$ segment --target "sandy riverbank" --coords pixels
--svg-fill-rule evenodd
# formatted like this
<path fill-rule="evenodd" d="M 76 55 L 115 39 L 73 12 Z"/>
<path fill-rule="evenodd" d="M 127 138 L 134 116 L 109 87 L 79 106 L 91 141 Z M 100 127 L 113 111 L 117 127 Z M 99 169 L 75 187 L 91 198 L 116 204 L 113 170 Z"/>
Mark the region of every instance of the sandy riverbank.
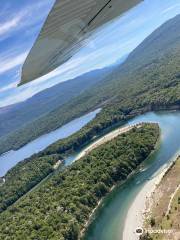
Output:
<path fill-rule="evenodd" d="M 153 176 L 153 178 L 148 181 L 147 182 L 142 189 L 135 198 L 133 203 L 129 209 L 126 219 L 123 234 L 123 240 L 139 240 L 139 236 L 136 233 L 136 229 L 141 228 L 143 228 L 144 219 L 145 213 L 149 212 L 149 209 L 150 205 L 148 200 L 151 199 L 151 194 L 155 191 L 157 186 L 161 181 L 163 177 L 170 167 L 171 167 L 172 163 L 165 165 Z"/>
<path fill-rule="evenodd" d="M 78 160 L 83 157 L 87 154 L 94 149 L 107 142 L 108 142 L 122 134 L 127 132 L 136 127 L 138 128 L 142 127 L 143 124 L 147 124 L 142 122 L 142 123 L 137 124 L 133 125 L 129 125 L 124 127 L 121 127 L 107 134 L 99 139 L 93 143 L 91 144 L 86 148 L 77 156 L 75 160 Z M 85 232 L 90 224 L 93 218 L 96 211 L 99 207 L 103 201 L 104 200 L 104 196 L 103 198 L 99 200 L 96 207 L 94 208 L 89 216 L 89 217 L 80 233 L 80 238 L 82 238 L 83 237 Z M 110 190 L 109 193 L 113 191 L 113 190 L 116 186 L 117 185 L 113 185 Z M 135 173 L 133 171 L 124 182 L 129 178 Z M 123 183 L 123 182 L 121 183 L 122 185 Z"/>
<path fill-rule="evenodd" d="M 78 160 L 83 157 L 94 149 L 105 143 L 106 143 L 119 136 L 120 135 L 129 131 L 135 127 L 139 128 L 144 124 L 146 123 L 138 123 L 140 124 L 125 126 L 126 127 L 121 127 L 107 134 L 91 144 L 80 152 L 80 153 L 76 158 L 75 160 Z"/>

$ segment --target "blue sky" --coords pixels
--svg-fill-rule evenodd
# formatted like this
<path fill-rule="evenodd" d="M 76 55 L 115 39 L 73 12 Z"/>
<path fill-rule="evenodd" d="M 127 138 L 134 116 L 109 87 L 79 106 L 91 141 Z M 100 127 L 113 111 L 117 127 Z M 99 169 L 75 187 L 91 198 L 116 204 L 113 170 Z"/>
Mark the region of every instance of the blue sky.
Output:
<path fill-rule="evenodd" d="M 16 87 L 20 79 L 20 74 L 22 65 L 39 32 L 46 17 L 55 0 L 33 0 L 29 1 L 25 0 L 16 1 L 8 0 L 1 0 L 0 5 L 1 9 L 0 16 L 0 107 L 25 100 L 41 90 L 52 86 L 58 83 L 75 77 L 91 70 L 105 67 L 117 61 L 132 51 L 137 46 L 152 32 L 163 23 L 169 19 L 180 13 L 180 0 L 146 0 L 124 15 L 100 29 L 89 39 L 85 41 L 85 45 L 78 54 L 76 54 L 73 58 L 51 73 L 41 78 L 36 81 L 20 87 Z"/>

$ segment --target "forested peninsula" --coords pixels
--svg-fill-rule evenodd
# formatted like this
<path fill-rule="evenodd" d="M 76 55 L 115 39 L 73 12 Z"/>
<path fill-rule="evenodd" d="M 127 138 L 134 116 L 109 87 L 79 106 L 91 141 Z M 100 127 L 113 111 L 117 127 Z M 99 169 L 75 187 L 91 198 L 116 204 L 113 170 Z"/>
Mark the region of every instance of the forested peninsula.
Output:
<path fill-rule="evenodd" d="M 43 151 L 19 163 L 6 174 L 5 181 L 0 180 L 0 239 L 28 239 L 46 239 L 48 235 L 50 239 L 75 240 L 79 238 L 93 210 L 97 206 L 99 201 L 111 191 L 112 187 L 126 180 L 129 175 L 142 163 L 153 150 L 159 135 L 159 127 L 155 124 L 145 124 L 140 128 L 136 128 L 99 147 L 63 171 L 55 171 L 54 167 L 58 161 L 63 166 L 63 158 L 73 152 L 77 152 L 86 144 L 92 141 L 95 136 L 99 136 L 110 128 L 144 112 L 157 110 L 180 109 L 180 16 L 178 16 L 163 25 L 147 38 L 128 58 L 125 63 L 118 67 L 102 81 L 60 107 L 34 121 L 15 132 L 0 140 L 0 153 L 13 149 L 17 149 L 41 135 L 53 130 L 91 110 L 101 107 L 101 111 L 96 118 L 76 133 L 69 137 L 53 144 Z M 37 186 L 46 176 L 50 177 Z"/>
<path fill-rule="evenodd" d="M 12 135 L 0 142 L 0 152 L 18 148 L 30 140 L 47 130 L 47 125 L 50 131 L 52 124 L 56 128 L 68 119 L 80 115 L 94 107 L 102 106 L 102 111 L 98 114 L 96 118 L 76 133 L 65 139 L 53 144 L 43 151 L 20 163 L 8 172 L 5 177 L 6 181 L 0 184 L 0 212 L 4 210 L 50 174 L 54 172 L 54 165 L 58 160 L 62 161 L 64 156 L 72 152 L 79 151 L 84 145 L 89 143 L 94 137 L 102 134 L 102 132 L 117 123 L 120 123 L 141 113 L 152 110 L 167 109 L 180 109 L 180 103 L 180 30 L 180 16 L 178 16 L 166 23 L 152 34 L 132 53 L 124 64 L 113 71 L 109 77 L 98 85 L 85 92 L 67 104 L 53 112 L 44 118 L 37 121 L 18 132 Z M 167 35 L 167 31 L 172 34 Z M 71 108 L 71 112 L 66 110 Z"/>
<path fill-rule="evenodd" d="M 25 195 L 6 210 L 0 214 L 0 239 L 6 239 L 10 240 L 19 239 L 37 239 L 46 240 L 48 235 L 49 239 L 58 240 L 68 239 L 75 240 L 79 239 L 84 228 L 93 210 L 97 205 L 99 201 L 111 191 L 112 187 L 125 181 L 129 175 L 135 171 L 139 165 L 143 162 L 154 149 L 159 136 L 159 126 L 156 124 L 143 124 L 140 128 L 136 127 L 128 132 L 117 137 L 113 140 L 95 149 L 90 153 L 64 170 L 58 172 L 42 185 Z"/>

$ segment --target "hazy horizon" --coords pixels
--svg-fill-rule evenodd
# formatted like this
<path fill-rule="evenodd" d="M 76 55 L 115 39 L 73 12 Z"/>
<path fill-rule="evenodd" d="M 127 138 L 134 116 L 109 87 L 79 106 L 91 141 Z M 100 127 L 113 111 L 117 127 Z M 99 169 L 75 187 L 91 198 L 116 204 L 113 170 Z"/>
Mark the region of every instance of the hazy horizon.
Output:
<path fill-rule="evenodd" d="M 146 0 L 124 15 L 111 23 L 105 26 L 87 40 L 85 46 L 74 57 L 54 71 L 36 81 L 17 88 L 17 85 L 20 80 L 20 69 L 51 7 L 55 0 L 49 0 L 43 3 L 39 1 L 32 0 L 30 4 L 23 0 L 21 4 L 17 3 L 10 3 L 9 0 L 3 3 L 2 13 L 0 19 L 0 30 L 1 52 L 0 60 L 2 68 L 0 70 L 0 107 L 9 105 L 26 100 L 44 89 L 49 88 L 59 83 L 76 77 L 96 69 L 101 69 L 114 63 L 132 51 L 149 35 L 162 24 L 171 18 L 180 13 L 180 4 L 178 0 L 166 0 L 162 2 L 161 0 Z"/>

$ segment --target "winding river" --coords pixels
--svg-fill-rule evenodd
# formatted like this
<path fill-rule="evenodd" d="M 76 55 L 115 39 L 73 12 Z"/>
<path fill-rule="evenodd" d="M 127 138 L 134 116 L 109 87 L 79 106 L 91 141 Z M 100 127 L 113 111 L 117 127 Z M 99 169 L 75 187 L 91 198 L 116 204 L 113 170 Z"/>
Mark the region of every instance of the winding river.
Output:
<path fill-rule="evenodd" d="M 152 154 L 150 158 L 146 160 L 140 170 L 129 179 L 124 185 L 116 187 L 111 194 L 106 197 L 97 212 L 92 223 L 89 227 L 84 240 L 122 240 L 123 229 L 128 211 L 136 196 L 147 182 L 150 179 L 166 164 L 173 160 L 180 152 L 180 111 L 173 111 L 171 112 L 160 112 L 156 113 L 152 112 L 139 116 L 131 120 L 121 127 L 143 122 L 158 122 L 161 129 L 161 138 L 157 150 Z M 12 151 L 0 156 L 0 176 L 2 176 L 11 168 L 19 162 L 35 153 L 41 151 L 51 144 L 59 139 L 67 137 L 76 132 L 93 119 L 100 110 L 99 109 L 75 120 L 54 131 L 39 138 L 23 147 L 17 151 Z M 78 153 L 73 156 L 69 156 L 65 161 L 65 165 L 70 165 L 76 159 Z"/>
<path fill-rule="evenodd" d="M 140 191 L 147 182 L 149 180 L 166 164 L 173 160 L 180 152 L 180 112 L 177 112 L 161 112 L 155 113 L 151 112 L 135 118 L 127 123 L 129 124 L 133 124 L 141 122 L 158 122 L 160 126 L 161 130 L 161 137 L 159 145 L 157 149 L 150 158 L 145 161 L 142 167 L 140 172 L 137 173 L 132 177 L 122 186 L 116 187 L 114 191 L 106 197 L 98 211 L 96 213 L 95 218 L 89 228 L 85 237 L 86 240 L 122 240 L 122 236 L 125 222 L 128 211 L 135 198 Z"/>

